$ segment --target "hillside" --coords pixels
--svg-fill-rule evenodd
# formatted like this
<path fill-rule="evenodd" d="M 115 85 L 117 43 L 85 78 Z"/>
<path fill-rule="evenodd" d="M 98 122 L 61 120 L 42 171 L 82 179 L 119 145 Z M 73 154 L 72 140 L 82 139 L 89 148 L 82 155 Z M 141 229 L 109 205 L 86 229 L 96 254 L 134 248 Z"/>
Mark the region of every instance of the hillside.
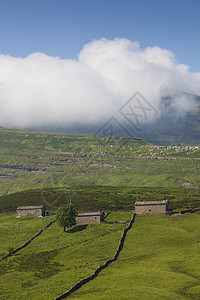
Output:
<path fill-rule="evenodd" d="M 162 200 L 169 200 L 169 208 L 176 211 L 200 207 L 200 189 L 169 187 L 171 188 L 161 187 L 127 187 L 95 186 L 97 185 L 89 186 L 82 185 L 80 186 L 61 188 L 54 188 L 36 189 L 24 191 L 0 197 L 0 213 L 5 212 L 15 212 L 17 207 L 20 206 L 37 205 L 44 204 L 49 211 L 53 212 L 62 204 L 72 202 L 78 211 L 89 211 L 104 210 L 108 211 L 123 210 L 134 210 L 134 204 L 136 200 L 144 201 L 148 199 L 149 201 Z"/>
<path fill-rule="evenodd" d="M 22 191 L 27 190 L 50 188 L 58 188 L 76 186 L 104 186 L 127 187 L 187 187 L 196 189 L 200 187 L 199 167 L 200 151 L 200 146 L 154 146 L 138 138 L 108 138 L 90 135 L 78 135 L 47 133 L 35 133 L 26 131 L 5 129 L 0 128 L 0 196 Z"/>
<path fill-rule="evenodd" d="M 145 125 L 140 128 L 141 132 L 138 136 L 154 144 L 159 145 L 168 145 L 179 142 L 183 145 L 199 145 L 200 141 L 200 96 L 184 93 L 177 92 L 164 96 L 160 104 L 160 116 L 155 119 L 150 125 Z M 176 97 L 183 97 L 183 103 L 185 98 L 191 101 L 190 108 L 185 112 L 183 108 L 180 101 L 179 105 L 175 103 Z"/>
<path fill-rule="evenodd" d="M 71 294 L 67 299 L 95 299 L 99 300 L 108 299 L 124 300 L 135 299 L 199 299 L 200 292 L 199 243 L 199 229 L 200 221 L 199 214 L 189 214 L 181 217 L 169 216 L 136 216 L 134 224 L 127 234 L 123 248 L 117 260 L 111 264 L 94 279 L 82 287 L 76 292 Z M 52 300 L 69 289 L 77 282 L 93 273 L 95 269 L 101 265 L 108 259 L 112 258 L 118 246 L 122 232 L 126 224 L 94 224 L 68 230 L 65 234 L 55 222 L 29 245 L 17 254 L 0 261 L 0 299 L 38 299 Z M 7 253 L 12 244 L 16 247 L 22 244 L 39 231 L 46 223 L 45 218 L 26 218 L 16 219 L 14 215 L 0 215 L 0 242 L 2 246 L 0 250 L 1 257 Z M 131 219 L 131 213 L 110 213 L 108 221 Z M 48 222 L 53 218 L 47 216 Z"/>
<path fill-rule="evenodd" d="M 115 299 L 116 300 L 142 299 L 147 300 L 153 299 L 157 300 L 164 299 L 168 300 L 177 299 L 183 300 L 190 299 L 199 299 L 200 295 L 200 286 L 199 249 L 198 230 L 200 223 L 199 215 L 190 215 L 180 218 L 165 216 L 137 216 L 133 227 L 128 233 L 123 250 L 120 255 L 116 263 L 112 264 L 106 269 L 95 279 L 70 296 L 69 299 L 78 300 L 88 299 L 93 300 Z"/>

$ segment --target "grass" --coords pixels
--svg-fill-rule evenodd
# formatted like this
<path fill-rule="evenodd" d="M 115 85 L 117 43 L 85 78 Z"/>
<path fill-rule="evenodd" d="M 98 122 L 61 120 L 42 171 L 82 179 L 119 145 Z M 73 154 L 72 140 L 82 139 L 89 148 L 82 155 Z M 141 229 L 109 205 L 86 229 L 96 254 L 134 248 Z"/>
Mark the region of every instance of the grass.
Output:
<path fill-rule="evenodd" d="M 192 208 L 200 206 L 200 180 L 199 149 L 158 149 L 140 139 L 132 138 L 128 139 L 118 138 L 107 139 L 90 135 L 77 135 L 46 133 L 35 133 L 19 130 L 7 130 L 0 127 L 0 212 L 15 211 L 18 205 L 30 205 L 45 204 L 48 210 L 55 210 L 60 204 L 72 201 L 77 210 L 133 210 L 135 200 L 169 200 L 171 209 L 177 210 Z M 200 299 L 199 235 L 200 215 L 194 214 L 177 218 L 170 216 L 155 216 L 137 217 L 132 230 L 128 233 L 124 248 L 118 260 L 101 273 L 95 280 L 70 297 L 76 299 L 169 299 Z M 15 255 L 0 262 L 0 299 L 52 299 L 69 289 L 76 282 L 89 275 L 106 260 L 112 257 L 115 252 L 125 224 L 107 224 L 84 226 L 71 229 L 66 234 L 54 223 L 27 247 Z M 15 215 L 0 215 L 0 256 L 6 255 L 11 247 L 18 247 L 39 231 L 45 224 L 46 220 L 42 218 L 15 219 Z M 111 222 L 130 219 L 130 213 L 111 213 L 107 220 Z M 182 187 L 185 183 L 189 188 Z M 52 220 L 53 216 L 47 219 Z"/>
<path fill-rule="evenodd" d="M 106 218 L 106 221 L 109 222 L 122 221 L 130 221 L 133 213 L 131 212 L 114 212 L 110 213 Z"/>
<path fill-rule="evenodd" d="M 115 138 L 109 139 L 92 135 L 83 135 L 51 133 L 37 133 L 20 130 L 11 130 L 0 128 L 0 196 L 22 191 L 34 189 L 69 187 L 76 185 L 98 186 L 133 187 L 181 187 L 185 182 L 189 183 L 191 188 L 200 188 L 200 168 L 199 163 L 200 153 L 200 149 L 196 148 L 180 149 L 173 148 L 167 149 L 156 147 L 140 139 L 134 138 Z"/>
<path fill-rule="evenodd" d="M 46 229 L 44 233 L 37 238 L 27 247 L 11 257 L 0 262 L 0 299 L 42 299 L 53 299 L 60 294 L 64 292 L 81 279 L 93 273 L 94 270 L 106 260 L 113 256 L 118 245 L 123 229 L 126 225 L 116 224 L 92 224 L 88 226 L 82 226 L 73 228 L 65 233 L 57 224 L 54 224 Z M 18 226 L 24 222 L 23 229 L 15 234 L 15 239 L 25 240 L 30 238 L 30 234 L 35 234 L 40 226 L 44 224 L 44 219 L 34 218 L 24 219 L 16 219 L 14 214 L 7 216 L 1 216 L 4 221 L 4 226 L 0 227 L 1 245 L 5 244 L 4 249 L 1 249 L 1 253 L 5 253 L 6 247 L 10 246 L 11 236 L 10 232 L 5 232 L 6 222 L 8 227 L 13 227 L 19 222 Z"/>
<path fill-rule="evenodd" d="M 102 271 L 99 276 L 68 297 L 68 299 L 93 300 L 113 299 L 117 300 L 140 299 L 170 299 L 200 299 L 200 235 L 199 231 L 200 225 L 200 214 L 187 214 L 179 217 L 163 215 L 137 216 L 132 228 L 127 235 L 123 249 L 119 256 L 118 260 Z M 112 257 L 115 252 L 125 225 L 116 224 L 92 224 L 88 226 L 76 227 L 65 233 L 55 224 L 50 227 L 26 248 L 10 258 L 0 262 L 0 299 L 32 299 L 37 300 L 41 299 L 48 300 L 52 299 L 66 291 L 76 282 L 92 274 L 94 270 L 106 260 Z M 45 220 L 40 218 L 16 219 L 14 215 L 2 216 L 4 225 L 0 228 L 1 246 L 5 243 L 10 244 L 11 237 L 5 233 L 5 226 L 16 226 L 16 222 L 25 222 L 23 226 L 16 236 L 21 236 L 22 240 L 30 237 L 31 234 L 36 232 Z M 113 212 L 107 217 L 110 221 L 130 219 L 130 213 L 120 212 Z"/>
<path fill-rule="evenodd" d="M 153 200 L 169 200 L 170 205 L 169 208 L 174 210 L 189 209 L 197 207 L 200 207 L 200 189 L 169 187 L 170 188 L 148 187 L 123 187 L 101 186 L 86 186 L 76 186 L 63 188 L 34 189 L 0 197 L 0 212 L 14 212 L 18 206 L 37 205 L 44 204 L 47 208 L 49 210 L 53 211 L 62 204 L 72 202 L 78 211 L 113 210 L 133 210 L 135 201 L 140 200 L 140 201 Z"/>
<path fill-rule="evenodd" d="M 7 254 L 8 254 L 10 248 L 13 247 L 14 249 L 17 248 L 22 245 L 42 229 L 43 227 L 54 219 L 54 216 L 50 216 L 46 218 L 35 218 L 31 217 L 25 218 L 16 218 L 16 214 L 4 214 L 0 216 L 0 257 L 2 257 Z"/>
<path fill-rule="evenodd" d="M 157 300 L 162 299 L 200 299 L 200 267 L 199 263 L 200 255 L 200 235 L 199 231 L 200 225 L 200 215 L 186 215 L 182 217 L 162 216 L 137 216 L 132 229 L 128 233 L 123 250 L 120 255 L 118 260 L 106 269 L 102 271 L 101 275 L 70 296 L 69 299 L 76 299 L 83 300 L 87 299 L 94 300 L 113 299 L 117 300 L 140 299 L 153 299 Z"/>

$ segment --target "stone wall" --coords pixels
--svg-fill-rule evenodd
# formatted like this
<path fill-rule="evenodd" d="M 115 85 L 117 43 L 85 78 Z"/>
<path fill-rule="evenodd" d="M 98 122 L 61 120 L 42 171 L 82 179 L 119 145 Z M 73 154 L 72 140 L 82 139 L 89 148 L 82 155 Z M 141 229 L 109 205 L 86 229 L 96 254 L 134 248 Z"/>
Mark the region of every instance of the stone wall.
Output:
<path fill-rule="evenodd" d="M 78 282 L 66 292 L 59 296 L 55 298 L 55 300 L 59 300 L 67 298 L 70 295 L 74 292 L 81 288 L 81 287 L 89 282 L 98 276 L 98 275 L 101 271 L 109 266 L 112 262 L 116 261 L 120 253 L 123 248 L 125 239 L 128 231 L 130 230 L 135 219 L 135 214 L 134 214 L 129 224 L 124 230 L 122 236 L 120 240 L 119 245 L 113 257 L 105 262 L 105 263 L 96 269 L 92 275 L 86 278 L 85 278 Z"/>
<path fill-rule="evenodd" d="M 43 231 L 54 223 L 55 223 L 55 219 L 54 221 L 52 221 L 41 229 L 40 231 L 25 243 L 21 246 L 17 248 L 8 254 L 1 258 L 0 259 L 1 260 L 5 259 L 5 258 L 9 257 L 14 254 L 26 247 L 37 237 L 43 233 Z"/>

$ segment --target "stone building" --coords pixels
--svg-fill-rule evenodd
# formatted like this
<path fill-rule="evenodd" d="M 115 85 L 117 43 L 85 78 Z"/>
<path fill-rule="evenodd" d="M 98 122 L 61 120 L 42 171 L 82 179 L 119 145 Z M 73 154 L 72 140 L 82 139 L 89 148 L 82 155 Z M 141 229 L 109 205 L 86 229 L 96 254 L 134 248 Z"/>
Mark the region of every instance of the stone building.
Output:
<path fill-rule="evenodd" d="M 45 216 L 46 212 L 45 206 L 43 205 L 39 205 L 37 206 L 19 206 L 17 209 L 17 217 L 27 217 L 34 216 L 41 217 Z"/>
<path fill-rule="evenodd" d="M 96 211 L 98 212 L 82 212 L 78 213 L 77 217 L 76 218 L 76 225 L 86 225 L 92 223 L 98 223 L 98 224 L 102 222 L 103 220 L 104 222 L 104 212 Z"/>
<path fill-rule="evenodd" d="M 167 212 L 168 205 L 168 201 L 167 200 L 163 200 L 161 201 L 142 201 L 144 202 L 136 201 L 135 204 L 135 213 L 138 215 L 155 214 L 166 214 Z"/>

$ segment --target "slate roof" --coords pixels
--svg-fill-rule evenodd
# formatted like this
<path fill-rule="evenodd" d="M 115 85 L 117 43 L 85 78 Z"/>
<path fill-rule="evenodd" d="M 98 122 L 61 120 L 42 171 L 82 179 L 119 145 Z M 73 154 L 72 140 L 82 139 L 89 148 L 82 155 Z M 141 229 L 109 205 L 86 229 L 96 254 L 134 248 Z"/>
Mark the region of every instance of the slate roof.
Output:
<path fill-rule="evenodd" d="M 156 205 L 164 205 L 168 204 L 168 200 L 163 200 L 161 201 L 137 201 L 135 202 L 135 206 L 138 206 L 136 205 L 141 206 Z"/>
<path fill-rule="evenodd" d="M 44 205 L 40 205 L 36 206 L 20 206 L 16 209 L 19 210 L 29 210 L 40 209 L 44 208 Z"/>
<path fill-rule="evenodd" d="M 82 217 L 89 216 L 100 216 L 104 213 L 100 211 L 95 211 L 97 212 L 79 212 L 77 216 L 79 217 L 84 216 Z"/>

